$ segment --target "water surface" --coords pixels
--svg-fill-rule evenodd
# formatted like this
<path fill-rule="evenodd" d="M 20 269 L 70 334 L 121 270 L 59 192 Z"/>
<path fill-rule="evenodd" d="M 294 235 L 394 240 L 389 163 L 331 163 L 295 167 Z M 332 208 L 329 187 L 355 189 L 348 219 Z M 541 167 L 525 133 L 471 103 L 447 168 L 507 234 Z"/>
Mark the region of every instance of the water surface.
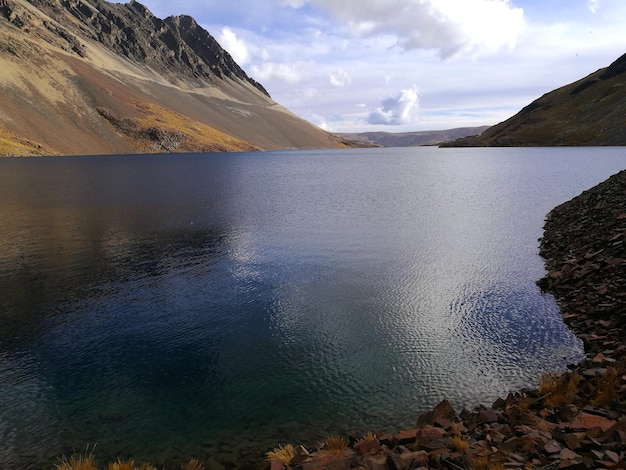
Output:
<path fill-rule="evenodd" d="M 0 468 L 46 468 L 57 456 L 95 444 L 100 461 L 131 457 L 169 465 L 192 456 L 225 464 L 254 460 L 279 443 L 312 442 L 329 434 L 353 434 L 413 426 L 417 416 L 445 397 L 458 408 L 488 403 L 511 390 L 534 384 L 542 373 L 559 370 L 581 357 L 581 343 L 564 326 L 553 298 L 540 293 L 534 282 L 544 275 L 543 262 L 537 255 L 544 217 L 550 209 L 624 168 L 622 148 L 500 149 L 450 149 L 420 148 L 160 156 L 122 156 L 0 160 Z"/>

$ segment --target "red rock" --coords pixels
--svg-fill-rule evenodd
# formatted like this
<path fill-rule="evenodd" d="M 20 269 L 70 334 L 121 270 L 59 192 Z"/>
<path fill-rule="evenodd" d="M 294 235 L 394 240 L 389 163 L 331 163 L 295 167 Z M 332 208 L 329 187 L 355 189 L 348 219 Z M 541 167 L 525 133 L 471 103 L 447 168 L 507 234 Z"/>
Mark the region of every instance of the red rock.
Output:
<path fill-rule="evenodd" d="M 429 457 L 433 457 L 433 460 L 438 461 L 447 460 L 450 456 L 450 450 L 447 448 L 438 448 L 432 450 L 428 452 Z"/>
<path fill-rule="evenodd" d="M 582 460 L 582 456 L 569 449 L 565 448 L 560 451 L 560 456 L 561 460 Z"/>
<path fill-rule="evenodd" d="M 387 456 L 385 455 L 383 456 L 368 456 L 364 461 L 366 470 L 388 470 L 387 463 Z"/>
<path fill-rule="evenodd" d="M 413 468 L 418 467 L 428 466 L 429 460 L 429 454 L 424 450 L 419 451 L 401 454 L 401 458 L 403 462 L 407 464 L 407 468 Z"/>
<path fill-rule="evenodd" d="M 456 421 L 458 417 L 456 412 L 448 400 L 444 400 L 437 404 L 431 412 L 426 413 L 420 416 L 417 421 L 417 426 L 419 427 L 428 424 L 433 425 L 435 422 L 448 420 L 449 421 Z"/>
<path fill-rule="evenodd" d="M 270 463 L 270 470 L 280 470 L 284 469 L 284 465 L 280 462 L 279 461 L 271 460 Z"/>
<path fill-rule="evenodd" d="M 446 432 L 444 429 L 428 425 L 426 425 L 417 431 L 417 437 L 422 439 L 433 440 L 437 440 L 442 438 L 445 436 Z"/>
<path fill-rule="evenodd" d="M 618 454 L 616 452 L 608 450 L 606 450 L 605 453 L 605 455 L 607 458 L 615 463 L 619 463 L 620 462 L 620 458 Z"/>
<path fill-rule="evenodd" d="M 492 409 L 484 409 L 479 411 L 478 419 L 479 423 L 493 423 L 498 422 L 501 417 L 499 413 Z"/>
<path fill-rule="evenodd" d="M 565 443 L 569 449 L 574 450 L 578 449 L 582 446 L 581 442 L 585 435 L 585 433 L 570 433 L 563 436 L 564 443 Z"/>
<path fill-rule="evenodd" d="M 377 439 L 369 439 L 367 440 L 361 440 L 355 443 L 354 448 L 358 455 L 363 456 L 363 455 L 375 453 L 383 448 L 380 443 Z"/>
<path fill-rule="evenodd" d="M 593 415 L 583 412 L 582 412 L 571 423 L 570 427 L 576 429 L 586 429 L 599 428 L 606 432 L 609 429 L 615 425 L 616 421 L 608 419 L 604 417 Z"/>
<path fill-rule="evenodd" d="M 410 443 L 415 442 L 418 432 L 416 428 L 411 430 L 405 430 L 398 433 L 393 436 L 398 444 L 406 444 Z"/>
<path fill-rule="evenodd" d="M 546 452 L 550 454 L 554 454 L 559 452 L 561 451 L 561 447 L 556 440 L 551 440 L 546 443 L 543 447 Z"/>
<path fill-rule="evenodd" d="M 314 457 L 311 461 L 305 462 L 302 465 L 303 470 L 313 470 L 317 469 L 332 470 L 347 470 L 352 467 L 356 460 L 353 455 L 333 455 L 323 454 Z"/>

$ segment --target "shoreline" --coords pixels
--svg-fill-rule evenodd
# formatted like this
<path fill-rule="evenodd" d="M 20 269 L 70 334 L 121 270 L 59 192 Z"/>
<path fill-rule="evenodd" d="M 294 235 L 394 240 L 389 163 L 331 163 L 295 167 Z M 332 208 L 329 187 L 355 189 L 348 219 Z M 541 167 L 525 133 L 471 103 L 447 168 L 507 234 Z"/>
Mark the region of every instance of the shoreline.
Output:
<path fill-rule="evenodd" d="M 372 434 L 351 442 L 333 438 L 315 448 L 285 448 L 260 467 L 264 469 L 347 469 L 354 468 L 380 470 L 437 469 L 546 469 L 569 468 L 575 470 L 606 468 L 626 469 L 626 169 L 553 209 L 547 216 L 539 254 L 544 257 L 547 275 L 536 282 L 541 289 L 555 297 L 565 324 L 584 342 L 585 358 L 562 375 L 553 374 L 542 377 L 537 389 L 523 389 L 496 400 L 491 407 L 480 406 L 472 410 L 455 410 L 446 399 L 417 419 L 415 428 L 391 434 Z"/>

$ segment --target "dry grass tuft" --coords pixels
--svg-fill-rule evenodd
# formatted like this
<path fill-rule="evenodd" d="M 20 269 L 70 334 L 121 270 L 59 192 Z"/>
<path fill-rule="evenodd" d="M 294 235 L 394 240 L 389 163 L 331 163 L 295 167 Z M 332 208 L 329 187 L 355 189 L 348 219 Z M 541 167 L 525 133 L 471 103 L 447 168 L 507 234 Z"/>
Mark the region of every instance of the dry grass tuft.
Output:
<path fill-rule="evenodd" d="M 61 462 L 54 467 L 58 470 L 98 470 L 96 461 L 93 455 L 89 454 L 90 455 L 75 455 L 70 457 L 69 459 L 65 457 L 61 457 Z"/>
<path fill-rule="evenodd" d="M 339 436 L 327 436 L 325 440 L 325 451 L 332 455 L 343 455 L 348 447 L 348 443 L 343 437 Z"/>
<path fill-rule="evenodd" d="M 186 464 L 181 465 L 182 470 L 205 470 L 204 466 L 201 462 L 196 459 L 192 459 Z"/>
<path fill-rule="evenodd" d="M 371 440 L 376 439 L 376 434 L 370 431 L 369 431 L 365 433 L 365 434 L 362 438 L 362 440 Z"/>
<path fill-rule="evenodd" d="M 593 404 L 597 406 L 609 406 L 617 396 L 617 391 L 620 384 L 620 380 L 624 372 L 619 368 L 609 367 L 602 376 L 598 377 L 598 389 L 596 395 L 592 401 Z"/>
<path fill-rule="evenodd" d="M 108 467 L 106 468 L 109 470 L 136 470 L 136 468 L 133 460 L 122 461 L 118 459 L 118 461 L 117 462 L 109 463 Z"/>
<path fill-rule="evenodd" d="M 469 447 L 469 441 L 459 436 L 454 436 L 452 443 L 456 451 L 462 453 L 466 451 Z"/>
<path fill-rule="evenodd" d="M 271 451 L 266 454 L 268 460 L 275 460 L 284 464 L 287 466 L 296 455 L 295 449 L 292 444 L 286 444 L 288 445 L 278 447 Z"/>
<path fill-rule="evenodd" d="M 545 406 L 551 406 L 558 407 L 570 403 L 576 395 L 581 377 L 578 373 L 569 374 L 568 372 L 561 375 L 555 374 L 544 374 L 541 378 L 539 385 L 539 391 L 543 397 Z"/>

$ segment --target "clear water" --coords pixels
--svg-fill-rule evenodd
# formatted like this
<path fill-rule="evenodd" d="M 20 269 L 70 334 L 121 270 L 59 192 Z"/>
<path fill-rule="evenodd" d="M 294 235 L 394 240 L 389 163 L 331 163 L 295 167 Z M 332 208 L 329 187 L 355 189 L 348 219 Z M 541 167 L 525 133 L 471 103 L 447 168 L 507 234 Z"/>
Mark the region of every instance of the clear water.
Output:
<path fill-rule="evenodd" d="M 254 462 L 279 443 L 313 442 L 329 434 L 358 435 L 370 430 L 391 430 L 413 426 L 417 416 L 445 397 L 457 407 L 487 404 L 511 390 L 534 384 L 543 372 L 560 370 L 581 356 L 581 343 L 564 327 L 553 298 L 540 293 L 534 282 L 544 274 L 543 261 L 537 255 L 544 217 L 551 208 L 625 168 L 623 148 L 448 149 L 418 148 L 162 156 L 122 156 L 0 160 L 0 468 L 49 468 L 58 456 L 95 444 L 100 462 L 129 457 L 170 465 L 192 456 L 231 467 L 237 462 Z"/>

